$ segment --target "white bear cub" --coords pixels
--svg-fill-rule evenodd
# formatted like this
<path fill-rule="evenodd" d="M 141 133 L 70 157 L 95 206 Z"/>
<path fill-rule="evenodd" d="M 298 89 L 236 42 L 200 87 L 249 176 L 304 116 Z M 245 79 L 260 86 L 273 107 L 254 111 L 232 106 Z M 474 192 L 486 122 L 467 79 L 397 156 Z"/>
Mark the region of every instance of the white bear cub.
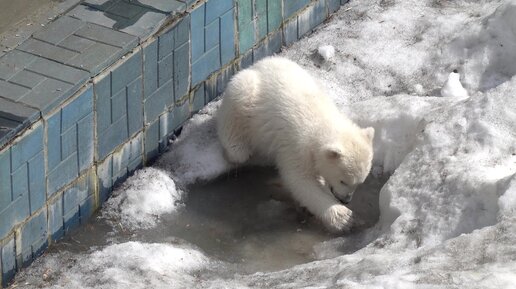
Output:
<path fill-rule="evenodd" d="M 319 218 L 331 231 L 345 231 L 351 228 L 352 212 L 337 199 L 348 204 L 357 185 L 363 183 L 370 171 L 373 154 L 372 144 L 374 133 L 374 128 L 362 129 L 340 113 L 333 102 L 321 89 L 313 78 L 297 64 L 287 59 L 279 57 L 268 57 L 235 75 L 227 85 L 217 117 L 218 136 L 225 151 L 226 157 L 231 163 L 245 163 L 251 156 L 273 160 L 279 170 L 283 182 L 298 202 Z"/>

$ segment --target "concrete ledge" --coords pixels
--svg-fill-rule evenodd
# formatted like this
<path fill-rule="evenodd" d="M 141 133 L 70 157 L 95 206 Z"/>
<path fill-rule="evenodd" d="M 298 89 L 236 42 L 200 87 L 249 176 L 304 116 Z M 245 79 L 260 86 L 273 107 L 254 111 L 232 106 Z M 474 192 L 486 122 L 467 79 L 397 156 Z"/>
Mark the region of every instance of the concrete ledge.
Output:
<path fill-rule="evenodd" d="M 238 71 L 296 41 L 320 24 L 346 0 L 201 0 L 197 1 L 143 0 L 87 0 L 35 33 L 13 50 L 0 57 L 0 280 L 5 287 L 20 268 L 29 264 L 48 246 L 88 219 L 95 210 L 109 197 L 114 186 L 126 179 L 132 172 L 150 162 L 166 148 L 169 139 L 191 115 L 222 93 L 230 77 Z"/>

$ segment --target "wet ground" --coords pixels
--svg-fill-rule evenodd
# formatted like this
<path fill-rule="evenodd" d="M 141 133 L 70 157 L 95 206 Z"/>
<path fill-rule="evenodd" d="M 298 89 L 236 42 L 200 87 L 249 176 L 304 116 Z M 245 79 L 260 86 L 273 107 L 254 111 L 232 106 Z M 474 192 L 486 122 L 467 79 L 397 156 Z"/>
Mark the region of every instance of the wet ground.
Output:
<path fill-rule="evenodd" d="M 91 222 L 49 249 L 49 253 L 67 251 L 74 253 L 84 253 L 98 249 L 108 244 L 130 241 L 140 241 L 150 243 L 176 243 L 193 245 L 201 249 L 205 254 L 213 259 L 237 265 L 241 273 L 275 271 L 316 260 L 313 246 L 339 236 L 328 233 L 318 221 L 305 210 L 296 205 L 282 186 L 275 171 L 267 168 L 254 168 L 231 172 L 209 183 L 194 185 L 188 188 L 187 198 L 179 212 L 162 217 L 158 226 L 152 229 L 136 231 L 129 231 L 117 225 L 113 227 L 104 220 L 97 217 Z M 379 217 L 378 194 L 385 180 L 370 178 L 356 192 L 350 206 L 363 222 L 362 227 L 354 230 L 358 231 L 375 224 Z"/>

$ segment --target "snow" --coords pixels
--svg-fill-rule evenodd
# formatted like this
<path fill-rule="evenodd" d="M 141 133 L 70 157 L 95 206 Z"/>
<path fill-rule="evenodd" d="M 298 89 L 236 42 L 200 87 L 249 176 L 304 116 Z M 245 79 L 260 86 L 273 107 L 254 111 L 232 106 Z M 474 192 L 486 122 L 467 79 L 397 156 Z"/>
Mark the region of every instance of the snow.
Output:
<path fill-rule="evenodd" d="M 179 137 L 176 141 L 172 143 L 169 149 L 157 162 L 156 166 L 171 172 L 181 185 L 186 185 L 201 181 L 209 180 L 229 170 L 232 166 L 223 158 L 223 149 L 221 145 L 217 140 L 214 114 L 221 102 L 212 102 L 195 115 L 185 124 Z"/>
<path fill-rule="evenodd" d="M 102 212 L 102 217 L 107 219 L 116 224 L 130 230 L 150 228 L 156 226 L 161 215 L 168 213 L 172 213 L 180 207 L 179 202 L 182 197 L 182 191 L 177 188 L 174 182 L 167 173 L 161 170 L 150 167 L 138 171 L 113 192 L 113 196 L 105 203 Z"/>
<path fill-rule="evenodd" d="M 195 273 L 208 266 L 215 266 L 215 262 L 211 261 L 196 249 L 174 244 L 156 243 L 127 242 L 119 244 L 110 245 L 101 250 L 87 254 L 71 255 L 67 254 L 57 255 L 49 255 L 36 262 L 35 270 L 40 270 L 34 275 L 29 277 L 23 285 L 30 288 L 38 282 L 38 277 L 44 275 L 46 280 L 53 280 L 53 285 L 47 288 L 74 288 L 78 289 L 95 288 L 115 289 L 120 288 L 165 288 L 169 289 L 180 288 L 186 288 L 196 280 Z"/>
<path fill-rule="evenodd" d="M 460 81 L 460 75 L 458 72 L 454 71 L 455 72 L 450 73 L 444 85 L 441 90 L 441 96 L 446 97 L 466 98 L 468 97 L 468 93 L 467 92 L 462 85 Z"/>
<path fill-rule="evenodd" d="M 317 50 L 319 54 L 325 61 L 329 61 L 330 59 L 334 57 L 335 53 L 335 49 L 333 46 L 329 45 L 322 45 L 324 46 L 319 46 L 318 50 Z"/>
<path fill-rule="evenodd" d="M 373 176 L 390 177 L 379 193 L 380 218 L 376 226 L 355 234 L 339 236 L 315 246 L 314 253 L 320 260 L 276 272 L 243 273 L 230 264 L 224 264 L 192 247 L 174 243 L 129 242 L 109 245 L 103 249 L 75 256 L 60 252 L 39 259 L 36 265 L 22 273 L 20 277 L 48 288 L 124 288 L 130 284 L 131 288 L 471 288 L 513 288 L 516 283 L 516 155 L 516 40 L 516 1 L 363 0 L 351 2 L 313 34 L 285 50 L 282 55 L 299 63 L 317 77 L 342 110 L 362 126 L 375 126 Z M 186 124 L 180 138 L 172 143 L 170 151 L 159 160 L 156 167 L 167 172 L 181 186 L 212 179 L 233 168 L 224 160 L 215 132 L 214 118 L 219 103 L 215 102 Z M 326 44 L 338 50 L 331 60 L 322 64 L 313 58 L 313 53 Z M 264 216 L 282 215 L 283 205 L 274 201 L 262 204 Z M 59 273 L 49 283 L 38 283 L 43 267 Z M 156 177 L 142 183 L 174 184 Z M 122 201 L 102 211 L 122 211 Z M 79 260 L 61 265 L 59 260 L 68 258 Z M 142 179 L 145 173 L 139 173 L 129 183 Z M 466 88 L 467 98 L 459 87 Z M 137 218 L 132 212 L 127 218 Z"/>

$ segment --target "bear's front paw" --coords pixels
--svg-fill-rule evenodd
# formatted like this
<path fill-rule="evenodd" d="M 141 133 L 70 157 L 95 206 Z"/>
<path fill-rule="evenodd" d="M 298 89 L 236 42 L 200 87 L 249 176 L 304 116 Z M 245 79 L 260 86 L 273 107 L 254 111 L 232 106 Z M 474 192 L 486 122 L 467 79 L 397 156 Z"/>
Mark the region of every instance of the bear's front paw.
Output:
<path fill-rule="evenodd" d="M 326 227 L 330 230 L 334 232 L 344 232 L 349 231 L 352 225 L 352 211 L 346 207 L 342 205 L 333 205 L 327 209 L 322 216 L 322 220 Z"/>

